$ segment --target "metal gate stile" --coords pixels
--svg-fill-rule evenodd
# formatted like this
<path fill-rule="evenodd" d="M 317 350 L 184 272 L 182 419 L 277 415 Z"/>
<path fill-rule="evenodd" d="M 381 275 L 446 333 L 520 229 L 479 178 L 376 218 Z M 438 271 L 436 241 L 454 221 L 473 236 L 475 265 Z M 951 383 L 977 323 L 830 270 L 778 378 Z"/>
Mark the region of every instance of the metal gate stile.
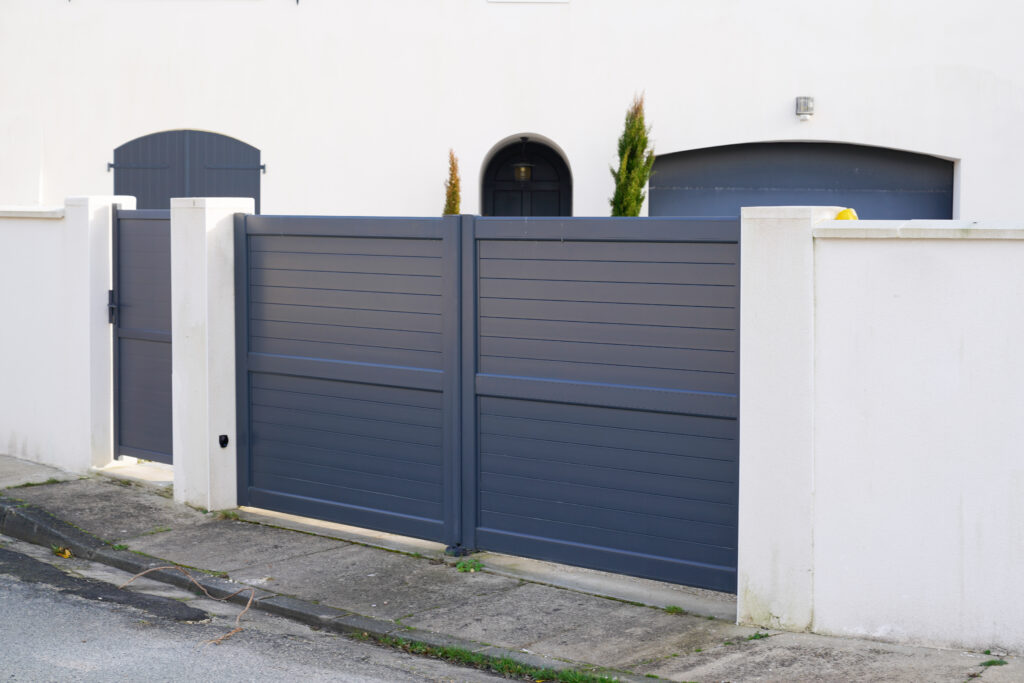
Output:
<path fill-rule="evenodd" d="M 239 500 L 248 504 L 441 541 L 455 549 L 487 549 L 735 592 L 738 451 L 737 444 L 739 222 L 735 219 L 527 219 L 452 217 L 441 219 L 358 219 L 248 216 L 237 224 L 239 403 Z"/>

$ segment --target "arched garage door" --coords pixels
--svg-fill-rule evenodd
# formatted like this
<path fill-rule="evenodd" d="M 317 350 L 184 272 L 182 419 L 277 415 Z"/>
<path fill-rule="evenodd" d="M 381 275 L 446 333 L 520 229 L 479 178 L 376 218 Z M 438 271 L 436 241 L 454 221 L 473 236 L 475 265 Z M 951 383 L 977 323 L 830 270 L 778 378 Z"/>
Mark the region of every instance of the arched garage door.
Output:
<path fill-rule="evenodd" d="M 786 142 L 743 144 L 688 151 L 657 157 L 650 183 L 650 216 L 736 216 L 743 206 L 825 205 L 854 207 L 861 219 L 952 219 L 953 163 L 936 157 L 882 148 L 843 144 Z"/>

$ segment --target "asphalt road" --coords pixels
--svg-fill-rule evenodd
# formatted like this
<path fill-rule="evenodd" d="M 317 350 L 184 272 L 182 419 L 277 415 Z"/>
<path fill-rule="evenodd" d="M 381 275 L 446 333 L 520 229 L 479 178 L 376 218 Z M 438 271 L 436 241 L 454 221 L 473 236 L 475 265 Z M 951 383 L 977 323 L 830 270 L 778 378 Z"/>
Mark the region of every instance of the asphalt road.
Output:
<path fill-rule="evenodd" d="M 242 617 L 243 630 L 217 645 L 208 642 L 232 631 L 239 608 L 208 600 L 189 603 L 212 614 L 206 622 L 181 621 L 202 613 L 184 614 L 173 605 L 160 605 L 159 601 L 139 602 L 134 595 L 121 598 L 108 592 L 117 588 L 73 578 L 31 558 L 7 550 L 0 559 L 0 681 L 191 681 L 434 681 L 497 681 L 506 679 L 313 630 L 282 618 L 250 611 Z"/>

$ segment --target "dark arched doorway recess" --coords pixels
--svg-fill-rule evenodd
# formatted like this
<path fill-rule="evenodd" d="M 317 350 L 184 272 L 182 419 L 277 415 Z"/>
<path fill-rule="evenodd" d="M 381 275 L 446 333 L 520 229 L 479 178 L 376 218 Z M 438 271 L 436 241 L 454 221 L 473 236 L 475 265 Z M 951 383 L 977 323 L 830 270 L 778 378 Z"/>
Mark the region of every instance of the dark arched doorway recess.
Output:
<path fill-rule="evenodd" d="M 650 216 L 736 216 L 744 206 L 812 205 L 853 207 L 862 219 L 952 218 L 954 162 L 932 156 L 878 147 L 832 143 L 776 142 L 730 145 L 669 154 L 657 157 L 650 182 Z"/>
<path fill-rule="evenodd" d="M 572 178 L 567 164 L 557 151 L 543 143 L 527 140 L 514 142 L 496 152 L 486 167 L 483 178 L 483 190 L 482 213 L 486 216 L 570 216 L 572 212 Z M 516 178 L 515 167 L 523 163 L 529 167 L 529 179 Z"/>
<path fill-rule="evenodd" d="M 136 196 L 138 209 L 168 209 L 170 197 L 250 197 L 254 199 L 257 214 L 260 209 L 260 150 L 237 139 L 215 133 L 193 130 L 173 130 L 151 134 L 129 141 L 114 150 L 114 163 L 109 165 L 114 171 L 114 194 Z"/>

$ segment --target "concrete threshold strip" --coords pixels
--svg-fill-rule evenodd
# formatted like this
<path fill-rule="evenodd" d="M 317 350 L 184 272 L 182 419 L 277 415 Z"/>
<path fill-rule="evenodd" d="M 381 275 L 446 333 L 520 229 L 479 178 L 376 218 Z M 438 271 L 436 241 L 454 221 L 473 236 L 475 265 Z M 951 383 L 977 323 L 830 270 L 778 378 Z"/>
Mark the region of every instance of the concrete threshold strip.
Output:
<path fill-rule="evenodd" d="M 457 648 L 494 660 L 510 660 L 524 667 L 557 671 L 575 670 L 596 675 L 609 675 L 619 681 L 642 681 L 642 677 L 619 671 L 611 672 L 589 664 L 560 660 L 493 646 L 489 644 L 407 626 L 305 601 L 207 574 L 199 570 L 184 572 L 175 567 L 170 569 L 167 562 L 154 560 L 127 550 L 117 550 L 107 542 L 55 517 L 43 509 L 0 495 L 0 533 L 15 538 L 41 546 L 67 548 L 76 557 L 108 565 L 136 575 L 145 573 L 145 577 L 199 593 L 204 590 L 212 597 L 255 609 L 339 633 L 372 639 L 385 644 L 397 640 L 423 644 L 432 648 Z"/>

